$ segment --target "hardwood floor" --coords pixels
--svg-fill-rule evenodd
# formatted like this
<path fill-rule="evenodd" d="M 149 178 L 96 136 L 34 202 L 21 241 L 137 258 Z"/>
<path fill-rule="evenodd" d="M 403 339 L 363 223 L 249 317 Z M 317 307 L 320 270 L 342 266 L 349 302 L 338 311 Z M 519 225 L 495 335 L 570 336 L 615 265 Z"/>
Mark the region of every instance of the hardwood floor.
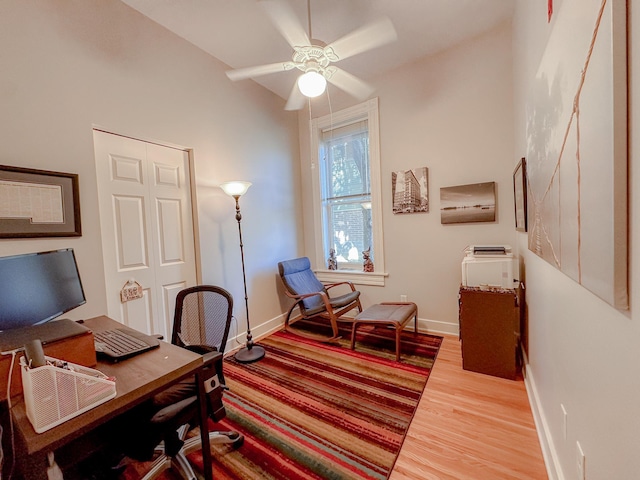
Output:
<path fill-rule="evenodd" d="M 445 336 L 438 357 L 392 473 L 389 480 L 457 480 L 544 479 L 548 478 L 523 379 L 514 381 L 463 370 L 462 365 L 461 347 L 457 337 Z"/>

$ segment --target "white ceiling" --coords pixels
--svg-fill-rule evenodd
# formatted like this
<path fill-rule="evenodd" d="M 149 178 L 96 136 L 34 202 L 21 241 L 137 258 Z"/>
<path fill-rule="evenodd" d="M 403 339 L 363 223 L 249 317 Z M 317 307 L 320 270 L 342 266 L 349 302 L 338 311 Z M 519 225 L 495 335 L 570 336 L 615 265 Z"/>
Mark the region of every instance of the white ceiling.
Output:
<path fill-rule="evenodd" d="M 370 81 L 399 66 L 450 47 L 493 28 L 510 18 L 513 12 L 513 0 L 311 0 L 311 20 L 312 36 L 328 44 L 358 28 L 382 16 L 390 17 L 399 37 L 396 42 L 357 55 L 338 62 L 337 66 L 366 81 Z M 292 49 L 278 32 L 256 0 L 121 0 L 125 3 L 233 68 L 259 65 L 291 60 Z M 283 98 L 288 98 L 298 70 L 258 77 L 254 80 Z M 285 0 L 291 5 L 305 30 L 308 30 L 307 0 Z"/>

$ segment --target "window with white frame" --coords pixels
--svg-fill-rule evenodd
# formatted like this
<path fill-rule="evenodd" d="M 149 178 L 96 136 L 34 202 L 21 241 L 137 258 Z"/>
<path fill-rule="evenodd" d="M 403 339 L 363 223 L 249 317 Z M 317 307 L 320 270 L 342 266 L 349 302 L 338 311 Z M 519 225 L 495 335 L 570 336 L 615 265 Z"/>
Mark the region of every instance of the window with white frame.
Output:
<path fill-rule="evenodd" d="M 312 150 L 314 209 L 314 223 L 316 243 L 316 261 L 318 277 L 323 281 L 336 281 L 348 279 L 361 284 L 384 285 L 384 253 L 382 241 L 382 218 L 381 213 L 378 103 L 376 98 L 362 104 L 312 120 Z M 363 255 L 366 250 L 373 265 L 365 272 Z M 328 263 L 332 251 L 337 264 L 337 270 L 329 270 Z"/>

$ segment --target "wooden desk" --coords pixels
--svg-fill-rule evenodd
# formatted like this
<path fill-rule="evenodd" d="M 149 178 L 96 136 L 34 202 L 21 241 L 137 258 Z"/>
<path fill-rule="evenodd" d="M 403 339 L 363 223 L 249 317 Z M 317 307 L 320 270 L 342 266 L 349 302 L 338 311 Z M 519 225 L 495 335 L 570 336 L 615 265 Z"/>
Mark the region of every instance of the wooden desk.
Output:
<path fill-rule="evenodd" d="M 62 447 L 90 432 L 116 416 L 141 403 L 180 380 L 193 374 L 197 374 L 202 366 L 202 356 L 165 342 L 160 342 L 160 347 L 116 363 L 98 359 L 97 369 L 108 375 L 116 378 L 116 397 L 41 434 L 36 433 L 26 415 L 25 404 L 20 396 L 12 409 L 16 436 L 17 461 L 25 479 L 46 479 L 46 461 L 47 453 Z M 85 320 L 84 325 L 94 331 L 127 327 L 105 316 Z M 204 472 L 206 480 L 212 480 L 209 441 L 207 428 L 201 428 L 201 436 L 203 448 Z M 201 394 L 200 409 L 200 424 L 206 426 L 207 418 L 205 400 Z"/>

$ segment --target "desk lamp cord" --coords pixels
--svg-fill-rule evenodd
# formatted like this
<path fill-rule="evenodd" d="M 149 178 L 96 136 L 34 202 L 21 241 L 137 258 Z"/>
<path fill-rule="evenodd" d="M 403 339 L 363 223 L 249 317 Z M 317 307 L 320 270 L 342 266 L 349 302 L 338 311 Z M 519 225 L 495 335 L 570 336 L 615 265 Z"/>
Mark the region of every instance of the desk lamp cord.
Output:
<path fill-rule="evenodd" d="M 15 443 L 13 419 L 11 412 L 12 408 L 11 397 L 11 382 L 17 353 L 23 350 L 23 348 L 19 348 L 11 351 L 1 352 L 2 355 L 11 355 L 12 357 L 8 375 L 6 393 L 8 409 L 9 424 L 10 428 L 11 450 L 12 454 L 11 457 L 11 466 L 8 475 L 7 480 L 11 480 L 14 472 L 15 462 L 14 454 L 15 450 Z M 0 450 L 1 448 L 1 436 L 0 434 Z M 0 468 L 2 468 L 2 464 L 0 464 Z"/>
<path fill-rule="evenodd" d="M 233 322 L 235 326 L 234 338 L 237 345 L 243 345 L 245 344 L 239 341 L 237 336 L 238 334 L 238 319 L 234 316 L 232 316 L 232 320 L 235 320 L 235 322 Z"/>

